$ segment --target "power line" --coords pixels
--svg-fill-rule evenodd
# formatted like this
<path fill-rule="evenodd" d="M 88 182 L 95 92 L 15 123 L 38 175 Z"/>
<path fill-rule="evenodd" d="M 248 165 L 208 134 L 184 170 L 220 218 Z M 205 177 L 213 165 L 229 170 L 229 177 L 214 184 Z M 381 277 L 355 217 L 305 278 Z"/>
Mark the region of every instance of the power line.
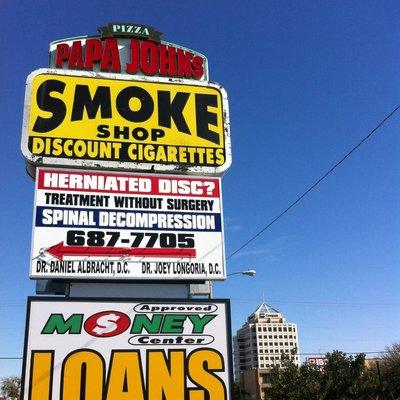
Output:
<path fill-rule="evenodd" d="M 351 352 L 347 352 L 343 351 L 347 355 L 361 354 L 359 353 L 366 354 L 384 354 L 388 352 L 386 351 L 369 351 Z M 325 355 L 329 352 L 324 353 L 319 351 L 320 352 L 302 353 L 294 353 L 292 354 L 302 356 L 313 355 Z M 0 360 L 21 360 L 24 358 L 22 357 L 0 357 Z"/>
<path fill-rule="evenodd" d="M 400 109 L 400 105 L 395 108 L 374 128 L 359 142 L 347 153 L 326 172 L 314 183 L 307 189 L 295 200 L 285 209 L 271 221 L 255 234 L 251 237 L 242 245 L 236 250 L 232 253 L 226 258 L 228 260 L 252 242 L 266 230 L 270 227 L 296 205 L 314 189 L 334 171 L 338 167 L 354 152 L 375 133 L 376 133 L 383 124 L 388 120 Z"/>
<path fill-rule="evenodd" d="M 400 109 L 400 105 L 398 105 L 376 126 L 359 142 L 347 153 L 326 172 L 285 209 L 266 225 L 226 258 L 227 260 L 239 252 L 253 241 L 283 216 L 303 199 L 323 181 L 353 153 L 384 125 L 384 123 L 388 120 Z M 380 354 L 387 353 L 384 351 L 369 351 L 367 352 L 344 352 L 347 354 L 357 354 L 361 353 L 368 354 Z M 0 360 L 22 360 L 22 357 L 0 357 Z M 317 353 L 297 353 L 297 355 L 313 355 L 324 354 L 317 351 Z M 303 304 L 309 302 L 298 302 Z M 19 305 L 14 303 L 8 305 Z M 344 303 L 340 304 L 344 306 Z"/>
<path fill-rule="evenodd" d="M 373 306 L 384 307 L 396 307 L 400 306 L 399 302 L 384 303 L 386 302 L 379 303 L 377 302 L 329 302 L 307 301 L 296 301 L 282 300 L 268 299 L 268 303 L 275 304 L 297 304 L 301 305 L 334 306 L 369 307 Z M 251 299 L 237 298 L 231 297 L 230 299 L 231 301 L 244 302 L 251 303 L 258 302 L 260 301 L 255 299 Z"/>
<path fill-rule="evenodd" d="M 348 306 L 352 305 L 361 306 L 385 306 L 400 306 L 400 302 L 337 302 L 323 301 L 301 300 L 292 300 L 272 299 L 268 299 L 268 303 L 295 304 L 308 304 L 312 305 L 333 306 Z M 246 302 L 250 303 L 259 302 L 259 299 L 245 298 L 240 298 L 230 297 L 231 300 L 242 302 Z M 0 306 L 26 306 L 26 302 L 22 301 L 19 303 L 11 304 L 6 301 L 0 300 Z"/>
<path fill-rule="evenodd" d="M 383 354 L 388 353 L 385 351 L 369 351 L 363 352 L 365 351 L 355 352 L 350 352 L 342 351 L 347 355 L 351 355 L 363 353 L 361 354 Z M 308 355 L 326 355 L 326 353 L 318 352 L 314 352 L 316 353 L 295 353 L 295 355 L 305 356 Z"/>
<path fill-rule="evenodd" d="M 274 304 L 281 304 L 304 305 L 326 307 L 398 307 L 400 306 L 399 302 L 360 302 L 329 302 L 307 301 L 296 301 L 282 300 L 268 299 L 269 303 Z M 232 301 L 246 303 L 253 303 L 259 301 L 255 299 L 251 299 L 237 298 L 231 297 L 230 300 Z M 21 304 L 12 304 L 4 303 L 0 300 L 0 311 L 3 307 L 20 306 L 24 306 L 27 304 L 25 302 L 21 302 Z M 12 328 L 6 328 L 0 327 L 0 331 L 5 330 L 14 329 Z"/>

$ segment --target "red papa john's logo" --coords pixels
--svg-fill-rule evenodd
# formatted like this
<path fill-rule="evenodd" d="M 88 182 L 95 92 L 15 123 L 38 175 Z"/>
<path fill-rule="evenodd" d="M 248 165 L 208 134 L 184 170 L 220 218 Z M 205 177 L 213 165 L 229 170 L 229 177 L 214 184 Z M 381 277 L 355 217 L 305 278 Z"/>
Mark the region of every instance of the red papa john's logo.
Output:
<path fill-rule="evenodd" d="M 84 324 L 84 328 L 87 333 L 93 336 L 98 337 L 110 337 L 118 335 L 122 333 L 127 330 L 130 325 L 130 318 L 125 314 L 121 312 L 115 311 L 104 311 L 95 314 L 89 317 Z"/>

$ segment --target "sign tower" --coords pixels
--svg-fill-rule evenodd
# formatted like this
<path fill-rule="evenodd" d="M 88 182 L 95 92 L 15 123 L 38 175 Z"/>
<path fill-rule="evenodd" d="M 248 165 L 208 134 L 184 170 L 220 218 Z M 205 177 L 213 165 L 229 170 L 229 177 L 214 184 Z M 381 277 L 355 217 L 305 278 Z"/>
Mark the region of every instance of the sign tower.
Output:
<path fill-rule="evenodd" d="M 232 376 L 229 300 L 192 299 L 190 287 L 210 287 L 210 281 L 226 279 L 224 244 L 221 177 L 231 164 L 231 153 L 227 94 L 220 85 L 209 81 L 207 58 L 198 52 L 163 40 L 162 33 L 147 24 L 112 23 L 98 28 L 99 34 L 56 41 L 50 44 L 49 67 L 32 72 L 27 78 L 21 147 L 29 175 L 36 180 L 30 270 L 30 278 L 36 280 L 36 296 L 28 299 L 23 372 L 23 400 L 72 399 L 113 399 L 174 400 L 188 398 L 227 400 L 231 398 Z"/>

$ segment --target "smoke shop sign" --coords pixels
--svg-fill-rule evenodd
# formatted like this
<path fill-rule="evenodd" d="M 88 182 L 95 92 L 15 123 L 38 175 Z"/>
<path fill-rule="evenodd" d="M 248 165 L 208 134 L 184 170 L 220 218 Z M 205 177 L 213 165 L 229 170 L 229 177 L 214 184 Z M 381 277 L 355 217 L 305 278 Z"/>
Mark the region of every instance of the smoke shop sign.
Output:
<path fill-rule="evenodd" d="M 190 49 L 167 42 L 161 40 L 161 32 L 156 31 L 153 27 L 139 24 L 123 23 L 111 23 L 106 26 L 99 27 L 100 36 L 80 37 L 56 41 L 50 44 L 50 67 L 59 69 L 96 71 L 118 73 L 133 75 L 156 76 L 172 77 L 176 78 L 208 81 L 207 60 L 205 56 Z"/>
<path fill-rule="evenodd" d="M 23 128 L 22 151 L 29 162 L 35 165 L 53 165 L 101 167 L 113 169 L 146 170 L 177 170 L 183 172 L 219 174 L 226 170 L 231 163 L 229 129 L 226 93 L 219 85 L 194 82 L 190 84 L 173 83 L 160 78 L 156 81 L 121 79 L 127 75 L 103 74 L 94 78 L 91 73 L 77 73 L 52 70 L 37 70 L 28 77 Z"/>

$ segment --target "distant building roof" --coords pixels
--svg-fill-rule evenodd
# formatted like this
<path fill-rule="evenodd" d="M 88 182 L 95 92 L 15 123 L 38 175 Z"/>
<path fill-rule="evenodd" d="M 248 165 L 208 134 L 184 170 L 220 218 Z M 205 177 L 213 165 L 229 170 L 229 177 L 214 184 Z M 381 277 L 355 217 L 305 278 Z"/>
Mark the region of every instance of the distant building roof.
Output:
<path fill-rule="evenodd" d="M 248 320 L 251 320 L 261 318 L 265 318 L 269 316 L 270 315 L 277 315 L 281 316 L 281 312 L 277 310 L 271 307 L 271 306 L 264 302 L 262 302 L 258 307 L 248 318 Z"/>
<path fill-rule="evenodd" d="M 268 314 L 275 314 L 280 313 L 279 311 L 273 308 L 269 305 L 267 303 L 263 302 L 258 307 L 251 315 Z"/>

